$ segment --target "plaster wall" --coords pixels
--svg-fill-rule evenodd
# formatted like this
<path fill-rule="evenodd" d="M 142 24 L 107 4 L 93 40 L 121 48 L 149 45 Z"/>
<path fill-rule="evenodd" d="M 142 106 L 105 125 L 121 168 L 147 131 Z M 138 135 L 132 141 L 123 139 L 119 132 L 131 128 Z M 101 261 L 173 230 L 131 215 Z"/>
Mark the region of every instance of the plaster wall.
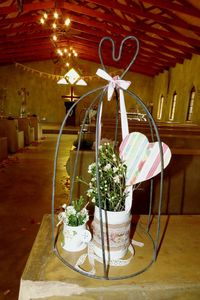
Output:
<path fill-rule="evenodd" d="M 183 64 L 177 64 L 176 67 L 170 69 L 160 74 L 154 78 L 154 85 L 153 100 L 154 106 L 153 115 L 156 121 L 157 117 L 158 105 L 161 95 L 163 95 L 165 100 L 164 99 L 163 111 L 161 121 L 169 121 L 169 116 L 174 92 L 178 93 L 177 94 L 177 100 L 176 104 L 174 120 L 171 122 L 182 123 L 186 123 L 187 113 L 189 101 L 191 90 L 194 86 L 196 92 L 195 93 L 194 105 L 192 118 L 191 123 L 200 124 L 200 78 L 199 74 L 200 66 L 200 56 L 194 55 L 191 60 L 186 59 Z"/>
<path fill-rule="evenodd" d="M 0 88 L 6 88 L 6 92 L 5 111 L 6 115 L 19 116 L 20 109 L 22 98 L 17 92 L 24 86 L 29 94 L 27 97 L 27 112 L 38 115 L 40 119 L 49 122 L 60 123 L 63 119 L 65 115 L 65 109 L 64 102 L 62 95 L 70 95 L 70 87 L 67 85 L 58 85 L 56 80 L 50 75 L 63 75 L 66 73 L 66 69 L 59 68 L 51 61 L 43 61 L 41 62 L 35 62 L 27 64 L 24 64 L 25 68 L 12 65 L 4 66 L 0 68 Z M 95 74 L 100 65 L 91 62 L 85 61 L 79 59 L 77 65 L 75 68 L 82 76 L 86 76 L 87 86 L 74 86 L 74 94 L 77 96 L 81 96 L 89 91 L 106 84 L 106 81 L 99 79 Z M 147 104 L 151 101 L 153 93 L 153 79 L 150 77 L 130 72 L 126 75 L 125 79 L 131 81 L 132 83 L 129 89 L 134 92 Z M 98 94 L 92 93 L 77 105 L 76 124 L 80 124 L 83 118 L 85 109 L 88 105 L 95 97 Z M 113 101 L 105 101 L 103 116 L 105 118 L 112 118 L 115 113 L 115 106 L 113 105 Z M 136 103 L 130 96 L 126 96 L 126 101 L 127 111 L 136 110 Z M 108 73 L 115 72 L 115 74 L 117 70 L 113 68 L 108 68 Z M 120 74 L 119 69 L 117 74 Z"/>

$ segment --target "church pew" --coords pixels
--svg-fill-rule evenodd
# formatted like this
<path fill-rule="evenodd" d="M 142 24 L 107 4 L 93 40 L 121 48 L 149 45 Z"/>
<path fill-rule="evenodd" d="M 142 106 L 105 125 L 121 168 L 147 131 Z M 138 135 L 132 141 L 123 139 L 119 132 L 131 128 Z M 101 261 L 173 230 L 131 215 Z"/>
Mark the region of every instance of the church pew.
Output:
<path fill-rule="evenodd" d="M 0 136 L 2 136 L 7 137 L 8 147 L 8 151 L 9 153 L 13 153 L 17 152 L 17 150 L 24 147 L 24 132 L 19 130 L 18 125 L 18 120 L 14 119 L 7 119 L 3 118 L 5 119 L 0 119 Z"/>
<path fill-rule="evenodd" d="M 38 140 L 39 138 L 39 124 L 37 116 L 30 116 L 29 119 L 30 127 L 34 128 L 34 140 Z"/>
<path fill-rule="evenodd" d="M 34 129 L 35 128 L 31 127 L 29 118 L 24 117 L 22 118 L 18 118 L 18 124 L 19 130 L 25 131 L 24 132 L 24 142 L 25 146 L 31 145 L 29 144 L 34 141 Z"/>
<path fill-rule="evenodd" d="M 168 125 L 164 126 L 164 131 L 160 130 L 161 140 L 162 141 L 169 145 L 172 152 L 172 158 L 169 166 L 164 171 L 163 200 L 161 211 L 165 214 L 200 214 L 200 204 L 199 200 L 200 188 L 199 181 L 200 183 L 200 141 L 199 126 L 176 126 L 173 128 L 167 129 Z M 148 213 L 149 205 L 150 181 L 141 183 L 138 189 L 133 192 L 133 213 L 146 214 Z M 79 176 L 88 178 L 87 169 L 88 171 L 88 165 L 94 161 L 94 151 L 93 153 L 82 150 L 81 153 L 81 166 L 78 165 L 78 174 Z M 154 179 L 153 206 L 153 213 L 157 213 L 157 207 L 159 196 L 159 185 L 160 177 L 157 175 Z M 113 123 L 106 127 L 102 126 L 102 138 L 108 138 L 113 139 Z M 76 182 L 75 192 L 77 197 L 86 192 L 87 186 L 81 185 L 80 188 Z M 88 138 L 95 137 L 94 133 L 89 132 Z M 71 168 L 73 169 L 74 158 L 71 159 Z M 75 152 L 71 152 L 69 157 L 73 156 Z M 149 131 L 147 135 L 150 139 Z M 87 132 L 84 136 L 87 137 Z"/>
<path fill-rule="evenodd" d="M 0 162 L 8 157 L 8 150 L 7 137 L 0 137 Z"/>

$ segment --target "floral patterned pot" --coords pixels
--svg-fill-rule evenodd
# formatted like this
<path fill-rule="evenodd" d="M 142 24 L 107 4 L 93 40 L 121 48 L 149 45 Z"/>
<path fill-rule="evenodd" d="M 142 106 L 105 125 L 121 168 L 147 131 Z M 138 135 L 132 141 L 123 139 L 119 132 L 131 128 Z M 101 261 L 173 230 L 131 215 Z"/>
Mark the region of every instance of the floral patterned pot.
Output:
<path fill-rule="evenodd" d="M 104 235 L 105 255 L 107 260 L 115 259 L 119 259 L 126 255 L 128 248 L 130 244 L 130 232 L 131 216 L 130 212 L 123 211 L 117 212 L 106 211 L 102 209 L 102 213 L 103 229 Z M 102 252 L 101 233 L 100 228 L 99 209 L 96 205 L 95 208 L 94 219 L 92 224 L 93 230 L 93 241 L 94 251 L 96 255 L 102 258 L 103 255 Z"/>
<path fill-rule="evenodd" d="M 87 247 L 87 243 L 91 240 L 91 234 L 86 228 L 86 224 L 85 224 L 78 226 L 69 226 L 64 224 L 63 231 L 63 241 L 61 244 L 64 250 L 72 252 L 75 252 L 80 251 L 86 248 Z"/>

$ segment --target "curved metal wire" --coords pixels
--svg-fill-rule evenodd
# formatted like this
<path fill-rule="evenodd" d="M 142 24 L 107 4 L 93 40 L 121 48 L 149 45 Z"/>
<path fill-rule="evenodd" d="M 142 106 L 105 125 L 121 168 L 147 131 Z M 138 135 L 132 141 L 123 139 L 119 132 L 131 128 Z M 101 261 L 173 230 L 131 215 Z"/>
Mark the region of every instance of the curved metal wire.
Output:
<path fill-rule="evenodd" d="M 154 131 L 159 145 L 161 162 L 160 189 L 158 207 L 158 214 L 156 237 L 154 241 L 149 231 L 151 211 L 152 207 L 153 184 L 153 180 L 151 180 L 150 195 L 150 200 L 148 218 L 146 229 L 144 230 L 144 234 L 148 237 L 152 244 L 153 252 L 150 262 L 142 269 L 131 274 L 118 276 L 109 276 L 106 264 L 103 226 L 101 204 L 101 199 L 99 182 L 98 159 L 99 144 L 101 135 L 101 128 L 98 127 L 101 122 L 101 111 L 107 85 L 100 87 L 92 90 L 84 95 L 71 106 L 62 123 L 58 136 L 55 152 L 52 187 L 52 244 L 53 250 L 59 259 L 67 266 L 83 275 L 87 276 L 91 278 L 111 280 L 119 280 L 133 277 L 146 271 L 156 259 L 158 247 L 160 231 L 160 221 L 163 187 L 163 171 L 164 167 L 162 146 L 157 127 L 153 118 L 148 109 L 141 99 L 134 93 L 124 89 L 124 92 L 129 94 L 143 109 L 147 116 L 150 128 L 152 141 L 154 138 Z M 96 130 L 95 145 L 96 145 L 95 158 L 97 169 L 97 188 L 99 197 L 99 205 L 100 229 L 102 244 L 102 253 L 104 272 L 104 276 L 93 275 L 77 269 L 60 255 L 57 245 L 58 233 L 54 236 L 54 230 L 55 226 L 54 219 L 55 193 L 56 171 L 59 147 L 62 133 L 65 124 L 72 111 L 79 102 L 83 100 L 88 96 L 99 91 L 98 94 L 88 107 L 83 122 L 83 126 L 85 123 L 90 109 L 94 103 L 98 102 L 98 106 L 96 126 Z M 129 36 L 123 40 L 120 46 L 118 56 L 115 55 L 115 45 L 113 40 L 109 37 L 104 37 L 100 42 L 98 51 L 101 63 L 103 69 L 106 70 L 102 58 L 102 46 L 105 40 L 109 40 L 112 45 L 112 59 L 115 61 L 119 61 L 121 57 L 123 45 L 128 40 L 133 40 L 136 44 L 136 51 L 128 66 L 119 78 L 123 78 L 126 74 L 134 62 L 139 52 L 139 42 L 135 36 Z M 80 147 L 81 138 L 83 129 L 81 127 L 81 131 L 79 137 L 72 179 L 70 190 L 70 201 L 72 198 L 78 159 L 78 154 Z M 115 143 L 117 138 L 118 122 L 118 94 L 116 90 L 116 116 L 115 139 Z"/>

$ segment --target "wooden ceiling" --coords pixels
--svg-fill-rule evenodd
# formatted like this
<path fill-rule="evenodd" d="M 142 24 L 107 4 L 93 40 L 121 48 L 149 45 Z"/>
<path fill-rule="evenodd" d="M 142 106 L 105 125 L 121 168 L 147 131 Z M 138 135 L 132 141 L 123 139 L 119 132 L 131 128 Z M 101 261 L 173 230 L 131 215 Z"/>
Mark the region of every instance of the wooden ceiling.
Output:
<path fill-rule="evenodd" d="M 57 59 L 57 55 L 55 51 L 55 45 L 50 38 L 51 32 L 50 28 L 40 24 L 40 18 L 44 12 L 51 13 L 55 8 L 61 14 L 63 18 L 68 17 L 71 19 L 71 24 L 69 29 L 62 33 L 57 46 L 62 47 L 70 45 L 74 47 L 81 59 L 99 63 L 98 50 L 98 45 L 102 37 L 109 36 L 113 38 L 118 46 L 123 38 L 130 35 L 136 36 L 140 42 L 140 51 L 132 70 L 146 75 L 153 76 L 176 65 L 176 63 L 183 63 L 184 59 L 191 59 L 193 54 L 200 55 L 200 0 L 79 0 L 58 1 L 46 0 L 0 0 L 0 66 L 17 62 L 20 63 L 50 59 Z M 123 68 L 128 62 L 135 48 L 134 42 L 126 45 L 121 62 L 117 64 L 118 68 Z M 111 47 L 110 43 L 106 42 L 103 48 L 103 56 L 105 64 L 115 66 L 117 65 L 111 59 Z"/>

